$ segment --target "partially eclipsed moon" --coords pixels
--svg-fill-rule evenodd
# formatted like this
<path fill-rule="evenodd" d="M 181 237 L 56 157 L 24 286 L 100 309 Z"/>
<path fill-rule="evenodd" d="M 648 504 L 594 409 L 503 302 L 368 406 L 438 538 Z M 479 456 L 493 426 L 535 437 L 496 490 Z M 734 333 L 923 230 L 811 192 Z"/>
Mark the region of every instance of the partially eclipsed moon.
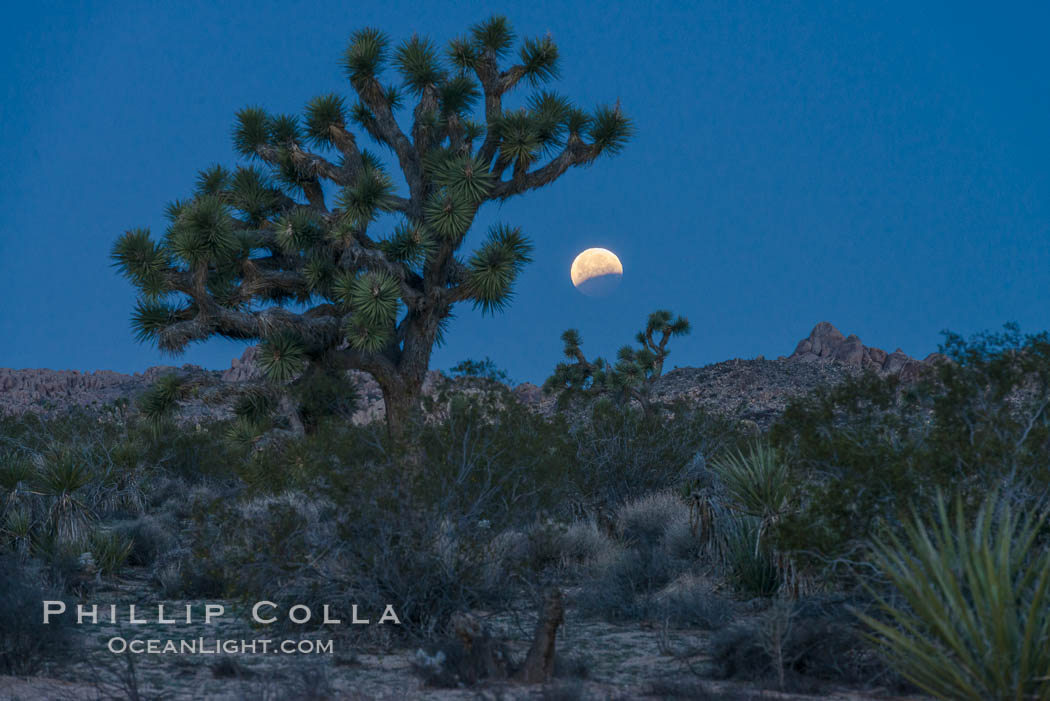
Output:
<path fill-rule="evenodd" d="M 591 248 L 585 250 L 578 255 L 573 262 L 570 271 L 570 275 L 574 286 L 584 294 L 597 297 L 608 295 L 617 287 L 622 277 L 623 271 L 622 264 L 616 255 L 607 249 L 599 248 Z"/>

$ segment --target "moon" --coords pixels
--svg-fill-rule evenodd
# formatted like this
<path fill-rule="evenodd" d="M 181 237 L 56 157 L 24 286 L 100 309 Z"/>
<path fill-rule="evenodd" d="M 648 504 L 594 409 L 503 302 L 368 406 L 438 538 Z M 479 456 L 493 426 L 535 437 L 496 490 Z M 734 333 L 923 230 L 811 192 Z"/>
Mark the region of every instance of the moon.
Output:
<path fill-rule="evenodd" d="M 623 268 L 620 260 L 615 254 L 605 248 L 590 248 L 581 252 L 572 263 L 570 270 L 570 276 L 573 284 L 579 291 L 588 296 L 595 297 L 603 297 L 609 295 L 619 284 L 622 278 Z"/>

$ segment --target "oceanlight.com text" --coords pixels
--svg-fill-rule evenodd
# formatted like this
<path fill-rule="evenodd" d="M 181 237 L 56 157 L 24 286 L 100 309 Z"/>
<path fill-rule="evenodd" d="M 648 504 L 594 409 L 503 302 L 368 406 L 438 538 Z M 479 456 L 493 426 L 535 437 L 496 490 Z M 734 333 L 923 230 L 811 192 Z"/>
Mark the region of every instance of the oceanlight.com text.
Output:
<path fill-rule="evenodd" d="M 254 639 L 249 640 L 204 638 L 184 639 L 127 639 L 120 636 L 108 639 L 107 648 L 113 654 L 166 654 L 189 655 L 252 654 L 332 654 L 334 650 L 333 641 L 308 639 L 290 640 Z"/>

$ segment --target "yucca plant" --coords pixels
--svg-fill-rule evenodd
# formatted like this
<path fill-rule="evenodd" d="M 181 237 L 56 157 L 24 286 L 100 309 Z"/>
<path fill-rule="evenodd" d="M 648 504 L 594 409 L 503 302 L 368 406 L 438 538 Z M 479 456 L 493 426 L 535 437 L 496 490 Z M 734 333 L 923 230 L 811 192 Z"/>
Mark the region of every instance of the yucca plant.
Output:
<path fill-rule="evenodd" d="M 302 119 L 251 107 L 238 111 L 232 140 L 238 153 L 255 164 L 203 169 L 191 196 L 166 208 L 171 225 L 159 241 L 140 228 L 123 234 L 112 247 L 113 262 L 140 292 L 131 323 L 137 337 L 173 354 L 214 336 L 262 342 L 258 362 L 272 380 L 288 381 L 317 364 L 369 372 L 382 388 L 390 436 L 402 447 L 405 427 L 418 405 L 433 346 L 440 341 L 457 303 L 470 303 L 488 313 L 505 308 L 521 270 L 530 261 L 531 243 L 518 228 L 497 224 L 472 252 L 463 248 L 479 209 L 548 185 L 572 169 L 621 151 L 633 129 L 618 104 L 586 112 L 552 91 L 539 91 L 520 108 L 506 110 L 503 103 L 523 84 L 535 87 L 558 77 L 560 52 L 550 36 L 524 40 L 514 56 L 515 35 L 506 19 L 497 16 L 477 24 L 443 51 L 431 40 L 415 35 L 393 47 L 385 34 L 371 27 L 354 33 L 341 60 L 354 98 L 328 92 L 308 102 Z M 354 128 L 393 155 L 404 179 L 400 184 L 354 132 Z M 160 393 L 147 397 L 146 414 L 163 416 L 172 403 Z M 392 218 L 398 221 L 389 231 L 373 231 Z"/>
<path fill-rule="evenodd" d="M 22 507 L 9 510 L 5 516 L 4 532 L 16 553 L 23 559 L 28 555 L 30 548 L 34 523 L 31 511 L 27 508 Z"/>
<path fill-rule="evenodd" d="M 788 507 L 792 492 L 792 485 L 788 468 L 775 449 L 764 442 L 757 442 L 751 446 L 747 452 L 738 451 L 726 454 L 713 461 L 712 467 L 731 500 L 731 506 L 741 512 L 760 519 L 764 528 L 778 519 Z"/>
<path fill-rule="evenodd" d="M 93 469 L 83 456 L 75 453 L 72 449 L 60 446 L 53 448 L 37 458 L 37 471 L 33 484 L 34 492 L 46 500 L 49 528 L 59 542 L 75 542 L 83 539 L 88 524 L 94 515 L 86 493 L 94 478 Z"/>
<path fill-rule="evenodd" d="M 187 387 L 185 379 L 173 373 L 169 373 L 158 378 L 139 398 L 138 402 L 140 410 L 152 432 L 156 434 L 165 421 L 170 418 L 176 409 L 178 400 L 184 397 Z"/>
<path fill-rule="evenodd" d="M 1042 508 L 1019 511 L 993 494 L 985 499 L 972 522 L 966 518 L 961 499 L 956 499 L 952 516 L 942 494 L 936 495 L 934 518 L 924 518 L 917 513 L 903 526 L 903 536 L 891 534 L 874 543 L 874 561 L 899 594 L 901 603 L 873 592 L 885 619 L 860 614 L 882 654 L 903 676 L 937 698 L 974 701 L 1050 701 L 1050 545 L 1046 541 L 1047 510 Z"/>

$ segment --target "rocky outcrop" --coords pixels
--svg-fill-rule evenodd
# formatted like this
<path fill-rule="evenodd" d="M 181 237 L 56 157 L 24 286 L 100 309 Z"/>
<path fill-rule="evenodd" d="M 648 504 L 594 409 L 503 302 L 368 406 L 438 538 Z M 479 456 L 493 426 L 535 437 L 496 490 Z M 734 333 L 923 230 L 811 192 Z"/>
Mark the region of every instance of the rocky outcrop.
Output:
<path fill-rule="evenodd" d="M 899 348 L 891 353 L 876 347 L 865 346 L 856 335 L 845 336 L 829 322 L 821 322 L 816 325 L 807 338 L 800 340 L 793 354 L 785 359 L 792 361 L 813 362 L 817 361 L 834 362 L 865 370 L 871 370 L 883 375 L 896 374 L 906 381 L 916 380 L 924 365 L 940 361 L 944 357 L 937 353 L 931 354 L 921 361 L 909 356 Z"/>

